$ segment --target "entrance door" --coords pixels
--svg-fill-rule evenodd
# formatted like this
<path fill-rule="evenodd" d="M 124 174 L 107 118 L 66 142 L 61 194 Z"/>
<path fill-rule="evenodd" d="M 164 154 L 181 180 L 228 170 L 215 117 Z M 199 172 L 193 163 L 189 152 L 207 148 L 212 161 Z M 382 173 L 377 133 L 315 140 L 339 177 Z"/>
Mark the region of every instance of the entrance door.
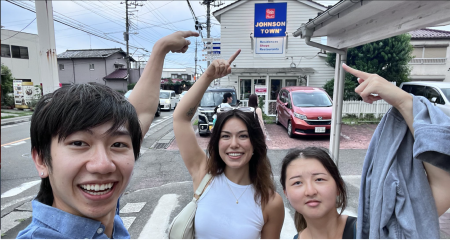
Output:
<path fill-rule="evenodd" d="M 248 100 L 251 93 L 251 79 L 240 79 L 240 89 L 239 96 L 240 100 Z"/>

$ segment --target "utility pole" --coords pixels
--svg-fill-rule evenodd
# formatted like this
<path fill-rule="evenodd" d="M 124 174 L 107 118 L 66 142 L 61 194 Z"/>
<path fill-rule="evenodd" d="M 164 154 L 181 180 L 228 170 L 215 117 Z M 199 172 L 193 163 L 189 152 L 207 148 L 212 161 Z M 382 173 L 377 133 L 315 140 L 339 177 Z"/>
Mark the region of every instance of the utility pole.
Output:
<path fill-rule="evenodd" d="M 217 0 L 203 0 L 202 4 L 207 6 L 207 38 L 210 38 L 210 31 L 211 27 L 210 16 L 210 9 L 212 3 L 214 7 L 218 7 L 224 4 L 221 0 L 218 0 L 218 2 L 217 4 L 216 2 Z M 210 61 L 207 61 L 207 68 L 210 64 Z M 211 52 L 207 52 L 208 54 Z M 210 43 L 209 41 L 208 43 Z"/>
<path fill-rule="evenodd" d="M 127 83 L 130 84 L 130 63 L 129 44 L 129 26 L 130 28 L 129 15 L 133 15 L 135 15 L 132 13 L 130 14 L 129 11 L 129 4 L 130 6 L 133 5 L 134 7 L 134 9 L 136 9 L 137 6 L 143 6 L 142 4 L 138 4 L 137 1 L 138 0 L 133 0 L 135 1 L 131 3 L 127 3 L 131 0 L 125 0 L 126 12 L 126 32 L 124 32 L 124 39 L 126 42 L 126 51 L 127 71 L 127 75 L 128 75 L 127 79 Z M 135 12 L 136 11 L 138 10 L 134 10 Z M 121 4 L 123 3 L 122 1 Z"/>
<path fill-rule="evenodd" d="M 127 67 L 127 84 L 130 84 L 130 65 L 129 48 L 129 27 L 128 10 L 128 0 L 125 0 L 126 12 L 126 32 L 124 38 L 125 36 L 126 45 L 127 54 L 126 52 Z"/>
<path fill-rule="evenodd" d="M 197 79 L 197 48 L 198 44 L 196 39 L 195 48 L 195 68 L 194 72 L 196 73 L 194 73 L 195 83 Z"/>

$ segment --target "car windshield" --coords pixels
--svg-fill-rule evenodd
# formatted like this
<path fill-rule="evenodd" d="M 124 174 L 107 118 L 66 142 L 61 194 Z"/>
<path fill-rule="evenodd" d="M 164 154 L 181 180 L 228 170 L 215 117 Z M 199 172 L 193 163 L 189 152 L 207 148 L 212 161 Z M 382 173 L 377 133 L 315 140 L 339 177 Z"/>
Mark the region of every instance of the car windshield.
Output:
<path fill-rule="evenodd" d="M 226 92 L 215 92 L 209 91 L 211 92 L 205 92 L 201 100 L 200 107 L 213 107 L 217 106 L 222 103 L 223 97 L 223 96 Z M 230 92 L 232 95 L 232 99 L 233 97 L 232 103 L 229 105 L 236 105 L 236 96 L 235 92 Z"/>
<path fill-rule="evenodd" d="M 170 93 L 168 92 L 160 92 L 160 94 L 159 98 L 162 99 L 169 99 Z"/>
<path fill-rule="evenodd" d="M 448 100 L 450 101 L 450 88 L 441 88 L 442 91 L 447 99 Z"/>
<path fill-rule="evenodd" d="M 299 107 L 328 107 L 332 106 L 332 103 L 329 98 L 324 92 L 315 91 L 313 92 L 293 92 L 292 95 L 293 102 L 294 106 Z"/>

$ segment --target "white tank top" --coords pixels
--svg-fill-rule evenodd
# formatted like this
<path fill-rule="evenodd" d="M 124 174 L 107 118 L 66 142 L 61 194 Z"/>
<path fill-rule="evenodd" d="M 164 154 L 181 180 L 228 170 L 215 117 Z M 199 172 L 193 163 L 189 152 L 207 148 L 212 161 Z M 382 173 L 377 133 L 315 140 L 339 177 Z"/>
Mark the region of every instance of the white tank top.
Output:
<path fill-rule="evenodd" d="M 264 220 L 261 206 L 255 202 L 254 197 L 255 191 L 253 185 L 238 185 L 226 178 L 225 173 L 215 177 L 199 199 L 195 217 L 195 239 L 237 239 L 259 239 L 264 224 Z M 236 198 L 239 198 L 237 205 Z M 232 189 L 233 193 L 229 190 Z"/>

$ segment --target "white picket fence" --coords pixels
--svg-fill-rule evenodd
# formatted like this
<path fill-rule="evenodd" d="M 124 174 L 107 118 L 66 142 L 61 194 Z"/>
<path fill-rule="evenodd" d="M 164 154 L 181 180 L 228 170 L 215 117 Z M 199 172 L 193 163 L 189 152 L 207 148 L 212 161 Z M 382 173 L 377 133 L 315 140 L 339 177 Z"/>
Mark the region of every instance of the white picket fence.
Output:
<path fill-rule="evenodd" d="M 351 115 L 355 115 L 358 117 L 364 117 L 368 114 L 373 114 L 375 118 L 376 117 L 382 117 L 390 108 L 392 106 L 383 100 L 381 100 L 377 101 L 372 104 L 367 103 L 363 101 L 360 101 L 355 100 L 351 101 L 344 101 L 342 110 L 343 116 L 353 114 Z"/>

